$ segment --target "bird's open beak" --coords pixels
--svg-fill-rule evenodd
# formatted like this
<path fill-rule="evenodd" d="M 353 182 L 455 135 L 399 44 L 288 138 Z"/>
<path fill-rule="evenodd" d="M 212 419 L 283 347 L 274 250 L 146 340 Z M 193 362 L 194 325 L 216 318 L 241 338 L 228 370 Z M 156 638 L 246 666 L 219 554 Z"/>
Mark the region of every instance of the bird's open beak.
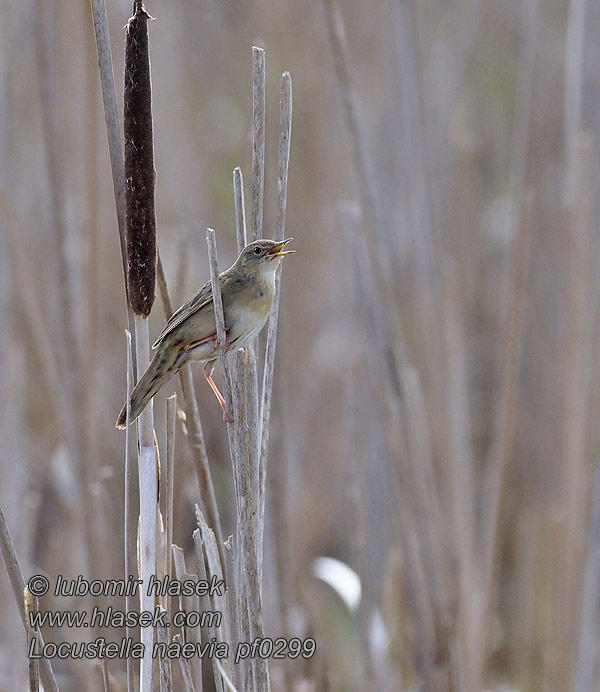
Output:
<path fill-rule="evenodd" d="M 289 238 L 279 243 L 266 253 L 271 257 L 281 257 L 295 252 L 295 250 L 283 250 L 282 248 L 288 243 L 293 240 L 293 238 Z"/>

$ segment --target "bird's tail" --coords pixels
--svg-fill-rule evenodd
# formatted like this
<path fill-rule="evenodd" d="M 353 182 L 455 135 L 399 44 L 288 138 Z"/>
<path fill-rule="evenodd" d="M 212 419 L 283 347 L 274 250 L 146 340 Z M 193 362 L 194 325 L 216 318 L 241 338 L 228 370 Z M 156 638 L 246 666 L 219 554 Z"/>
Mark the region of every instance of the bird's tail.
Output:
<path fill-rule="evenodd" d="M 129 420 L 130 424 L 135 421 L 145 408 L 152 398 L 169 379 L 180 370 L 185 361 L 181 357 L 182 353 L 171 349 L 159 350 L 131 393 L 129 402 L 130 406 Z M 116 427 L 123 430 L 126 426 L 127 405 L 125 403 L 118 417 Z"/>

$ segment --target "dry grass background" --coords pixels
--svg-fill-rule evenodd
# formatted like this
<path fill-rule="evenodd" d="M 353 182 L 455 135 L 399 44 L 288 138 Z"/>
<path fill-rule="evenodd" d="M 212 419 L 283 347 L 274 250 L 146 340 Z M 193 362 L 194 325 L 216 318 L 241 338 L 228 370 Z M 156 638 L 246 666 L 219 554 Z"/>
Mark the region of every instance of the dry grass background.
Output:
<path fill-rule="evenodd" d="M 355 200 L 363 200 L 322 1 L 149 3 L 154 108 L 158 238 L 174 302 L 181 303 L 208 278 L 204 228 L 217 228 L 222 267 L 236 257 L 231 171 L 239 164 L 250 181 L 251 44 L 267 48 L 267 177 L 265 235 L 274 229 L 279 77 L 287 69 L 294 78 L 294 114 L 287 222 L 297 253 L 284 266 L 268 482 L 264 599 L 267 634 L 315 636 L 318 654 L 308 662 L 271 666 L 272 689 L 373 691 L 510 689 L 590 692 L 598 688 L 598 518 L 600 491 L 596 486 L 600 400 L 598 357 L 598 107 L 600 100 L 599 10 L 582 0 L 568 2 L 399 0 L 339 3 L 346 30 L 348 58 L 379 220 L 358 215 Z M 1 362 L 0 500 L 26 575 L 122 577 L 123 435 L 113 425 L 125 393 L 126 309 L 89 3 L 58 0 L 51 4 L 27 0 L 2 5 L 0 92 L 0 354 Z M 232 533 L 235 520 L 225 425 L 197 368 L 197 391 L 225 532 Z M 0 570 L 0 690 L 26 689 L 25 638 L 4 572 Z M 178 429 L 174 540 L 192 555 L 197 492 L 188 448 Z M 361 574 L 363 598 L 355 614 L 312 571 L 318 556 L 336 556 Z M 56 661 L 60 690 L 101 690 L 101 673 L 89 662 Z M 107 3 L 117 84 L 121 84 L 123 28 L 131 9 L 129 1 Z M 159 439 L 164 433 L 164 398 L 174 390 L 174 381 L 155 399 Z M 92 632 L 44 631 L 46 641 L 82 640 Z M 83 608 L 90 604 L 46 597 L 41 608 Z M 150 334 L 158 334 L 164 320 L 158 300 L 151 315 Z M 125 672 L 114 664 L 115 691 Z"/>

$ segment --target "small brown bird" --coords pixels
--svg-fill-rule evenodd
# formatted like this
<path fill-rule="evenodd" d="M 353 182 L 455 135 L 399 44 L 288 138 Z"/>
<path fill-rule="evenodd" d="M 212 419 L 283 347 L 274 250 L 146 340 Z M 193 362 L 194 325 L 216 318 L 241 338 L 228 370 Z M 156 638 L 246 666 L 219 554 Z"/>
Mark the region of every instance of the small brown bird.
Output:
<path fill-rule="evenodd" d="M 219 401 L 224 413 L 224 419 L 228 421 L 225 402 L 212 378 L 213 367 L 220 355 L 217 340 L 211 284 L 209 280 L 199 291 L 173 314 L 153 346 L 157 351 L 152 361 L 131 393 L 129 421 L 134 422 L 161 387 L 188 362 L 197 361 L 205 363 L 203 370 L 206 379 Z M 219 276 L 223 304 L 226 333 L 225 350 L 241 348 L 256 337 L 266 322 L 270 312 L 275 289 L 275 273 L 281 258 L 295 251 L 282 249 L 292 238 L 280 242 L 264 239 L 254 241 L 244 248 L 233 265 Z M 123 405 L 115 426 L 124 430 L 126 424 L 127 405 Z"/>

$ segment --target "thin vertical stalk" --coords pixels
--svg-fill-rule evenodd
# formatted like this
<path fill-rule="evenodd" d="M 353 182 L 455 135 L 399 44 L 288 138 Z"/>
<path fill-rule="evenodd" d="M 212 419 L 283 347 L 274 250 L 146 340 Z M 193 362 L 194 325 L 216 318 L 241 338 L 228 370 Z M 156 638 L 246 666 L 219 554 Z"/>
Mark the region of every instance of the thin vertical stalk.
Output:
<path fill-rule="evenodd" d="M 345 31 L 344 25 L 337 6 L 333 0 L 323 0 L 329 37 L 332 48 L 338 82 L 340 86 L 343 100 L 346 125 L 349 131 L 356 172 L 358 180 L 358 191 L 364 216 L 368 223 L 373 223 L 377 232 L 381 226 L 380 217 L 378 210 L 376 189 L 374 184 L 375 178 L 372 172 L 367 150 L 366 139 L 362 130 L 359 114 L 359 109 L 352 82 L 347 51 Z"/>
<path fill-rule="evenodd" d="M 264 370 L 263 375 L 260 419 L 259 450 L 259 486 L 258 495 L 259 499 L 258 518 L 259 533 L 258 540 L 259 564 L 262 573 L 262 564 L 264 533 L 264 523 L 266 488 L 266 476 L 273 381 L 279 305 L 281 265 L 276 273 L 275 293 L 268 323 Z M 285 226 L 292 117 L 292 80 L 289 72 L 284 72 L 281 79 L 278 171 L 277 206 L 275 240 L 282 241 L 285 236 Z"/>
<path fill-rule="evenodd" d="M 576 166 L 577 146 L 576 139 L 581 126 L 582 97 L 583 89 L 583 59 L 586 11 L 587 0 L 570 0 L 569 4 L 565 48 L 565 93 L 564 100 L 565 114 L 564 118 L 566 165 L 565 200 L 568 206 L 574 202 L 577 190 L 576 185 Z"/>
<path fill-rule="evenodd" d="M 265 51 L 258 47 L 252 46 L 252 55 L 253 99 L 253 136 L 252 159 L 252 240 L 262 237 L 264 192 L 265 160 L 265 97 L 266 89 L 265 84 L 266 80 Z"/>
<path fill-rule="evenodd" d="M 481 605 L 472 636 L 473 645 L 479 647 L 480 654 L 474 657 L 475 681 L 479 681 L 484 670 L 490 616 L 495 598 L 494 574 L 498 553 L 501 500 L 514 439 L 525 294 L 525 284 L 532 233 L 532 193 L 524 194 L 524 187 L 529 136 L 533 74 L 536 40 L 538 0 L 525 0 L 525 30 L 523 48 L 523 68 L 519 84 L 515 109 L 515 122 L 511 145 L 510 196 L 510 212 L 506 218 L 507 234 L 511 241 L 505 269 L 502 310 L 503 334 L 500 340 L 502 370 L 500 374 L 499 391 L 494 418 L 494 428 L 484 484 L 483 506 L 486 507 L 481 535 L 482 567 Z"/>
<path fill-rule="evenodd" d="M 124 481 L 124 558 L 125 580 L 127 581 L 132 573 L 131 566 L 131 532 L 130 523 L 131 475 L 131 465 L 129 449 L 130 423 L 129 408 L 127 408 L 126 417 L 125 444 Z M 126 333 L 127 345 L 126 375 L 127 389 L 127 402 L 129 399 L 132 387 L 131 379 L 132 369 L 132 341 L 131 334 L 127 329 Z M 126 665 L 127 671 L 127 692 L 134 692 L 134 672 L 133 661 L 131 657 L 127 657 Z M 131 612 L 132 596 L 127 592 L 125 596 L 125 604 L 126 612 Z M 131 642 L 132 628 L 126 621 L 126 636 Z"/>
<path fill-rule="evenodd" d="M 224 544 L 220 518 L 206 448 L 193 381 L 192 371 L 190 365 L 186 365 L 180 371 L 179 375 L 186 418 L 187 435 L 193 457 L 199 488 L 201 504 L 209 524 L 216 534 L 222 564 L 225 564 Z M 157 264 L 157 280 L 167 321 L 173 313 L 172 303 L 161 259 L 160 253 L 158 253 Z"/>
<path fill-rule="evenodd" d="M 573 688 L 574 692 L 587 692 L 594 689 L 594 684 L 598 669 L 598 653 L 597 646 L 600 616 L 600 457 L 596 462 L 596 466 L 592 504 L 592 519 L 589 533 L 588 550 L 584 573 L 581 615 L 578 637 L 577 656 L 575 664 L 574 684 Z"/>
<path fill-rule="evenodd" d="M 570 213 L 570 221 L 565 237 L 564 325 L 564 394 L 562 491 L 565 514 L 565 530 L 560 584 L 563 590 L 557 606 L 561 664 L 559 673 L 563 688 L 567 689 L 573 678 L 576 653 L 575 645 L 580 617 L 582 578 L 585 562 L 585 528 L 588 515 L 588 412 L 590 408 L 590 377 L 592 369 L 593 315 L 591 251 L 595 200 L 593 192 L 593 148 L 589 134 L 579 133 L 575 142 L 575 195 Z"/>
<path fill-rule="evenodd" d="M 484 480 L 484 497 L 482 506 L 486 508 L 483 518 L 481 548 L 483 555 L 481 600 L 473 630 L 470 635 L 470 651 L 474 653 L 472 663 L 475 679 L 479 681 L 485 667 L 490 630 L 489 625 L 495 602 L 496 586 L 496 566 L 499 556 L 499 535 L 502 501 L 508 469 L 512 454 L 517 420 L 519 380 L 526 297 L 526 285 L 533 231 L 532 225 L 533 197 L 529 192 L 521 202 L 523 208 L 519 215 L 520 229 L 515 228 L 507 264 L 504 312 L 506 316 L 501 342 L 503 346 L 504 360 L 500 381 L 500 389 L 495 413 L 494 430 L 486 476 Z"/>
<path fill-rule="evenodd" d="M 26 619 L 26 628 L 28 643 L 28 652 L 34 651 L 39 654 L 38 627 L 32 627 L 30 620 L 30 615 L 36 617 L 39 610 L 39 603 L 37 597 L 32 594 L 28 587 L 26 587 L 23 594 Z M 39 692 L 39 659 L 29 656 L 28 665 L 29 692 Z"/>
<path fill-rule="evenodd" d="M 167 440 L 166 449 L 166 499 L 165 522 L 166 544 L 166 572 L 167 576 L 172 577 L 172 552 L 174 517 L 173 513 L 174 507 L 174 484 L 175 462 L 175 431 L 177 404 L 177 398 L 175 394 L 167 399 L 167 431 L 166 436 Z"/>

